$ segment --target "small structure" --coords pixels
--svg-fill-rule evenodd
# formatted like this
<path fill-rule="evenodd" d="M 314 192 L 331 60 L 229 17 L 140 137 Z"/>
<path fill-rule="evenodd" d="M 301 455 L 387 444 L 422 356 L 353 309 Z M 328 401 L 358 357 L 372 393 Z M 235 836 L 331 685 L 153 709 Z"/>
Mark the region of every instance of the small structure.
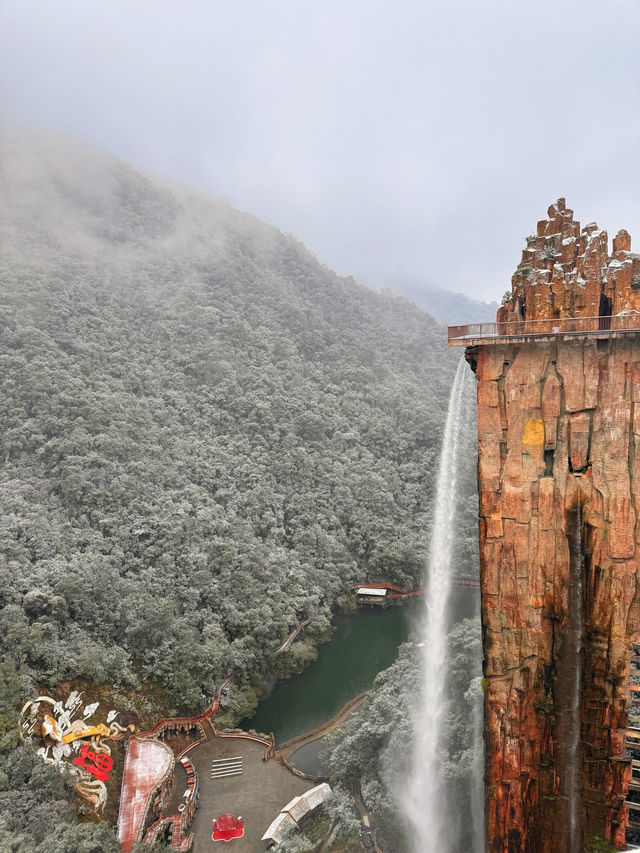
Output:
<path fill-rule="evenodd" d="M 331 792 L 330 786 L 326 783 L 322 783 L 299 796 L 294 798 L 284 807 L 282 811 L 289 814 L 298 824 L 307 815 L 311 813 L 321 806 L 329 796 Z"/>
<path fill-rule="evenodd" d="M 266 841 L 268 847 L 273 847 L 279 844 L 289 828 L 297 828 L 297 823 L 290 815 L 282 810 L 269 826 L 262 838 L 262 841 Z"/>
<path fill-rule="evenodd" d="M 363 604 L 384 605 L 386 602 L 388 591 L 387 587 L 369 587 L 363 586 L 356 589 L 356 596 L 357 602 Z"/>
<path fill-rule="evenodd" d="M 303 794 L 292 799 L 281 811 L 263 835 L 262 840 L 267 842 L 269 847 L 273 847 L 279 844 L 287 830 L 293 827 L 297 828 L 302 820 L 313 812 L 325 802 L 331 793 L 331 787 L 326 783 L 321 783 Z"/>
<path fill-rule="evenodd" d="M 174 763 L 174 754 L 168 746 L 158 741 L 132 737 L 127 742 L 121 797 L 121 805 L 118 818 L 118 838 L 124 853 L 128 853 L 135 842 L 142 839 L 145 831 L 160 815 L 163 802 L 168 798 L 171 788 L 171 780 Z"/>

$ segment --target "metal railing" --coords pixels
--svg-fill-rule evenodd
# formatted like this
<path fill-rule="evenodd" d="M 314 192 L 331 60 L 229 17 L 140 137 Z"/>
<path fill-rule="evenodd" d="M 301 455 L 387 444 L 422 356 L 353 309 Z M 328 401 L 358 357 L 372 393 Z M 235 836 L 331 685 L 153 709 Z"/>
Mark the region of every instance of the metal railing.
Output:
<path fill-rule="evenodd" d="M 466 339 L 505 338 L 532 335 L 579 334 L 599 332 L 640 331 L 640 312 L 632 311 L 610 316 L 580 317 L 566 317 L 541 320 L 481 323 L 452 326 L 448 327 L 448 342 Z"/>

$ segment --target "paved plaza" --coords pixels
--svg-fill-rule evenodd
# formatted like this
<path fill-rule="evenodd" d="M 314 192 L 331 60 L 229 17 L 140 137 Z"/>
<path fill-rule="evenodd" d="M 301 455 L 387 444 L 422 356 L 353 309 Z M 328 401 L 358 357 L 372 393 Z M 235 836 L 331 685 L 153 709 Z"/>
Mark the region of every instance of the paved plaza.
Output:
<path fill-rule="evenodd" d="M 245 739 L 214 737 L 196 747 L 187 754 L 197 770 L 200 789 L 200 805 L 191 828 L 194 834 L 194 853 L 213 851 L 220 853 L 254 853 L 265 850 L 266 845 L 260 839 L 272 821 L 290 800 L 313 787 L 315 783 L 299 778 L 275 760 L 263 761 L 265 745 Z M 227 842 L 212 841 L 212 820 L 225 812 L 245 818 L 245 837 Z M 242 772 L 223 777 L 214 771 L 216 778 L 212 778 L 212 767 L 219 768 L 222 759 L 235 759 L 242 758 Z M 178 762 L 175 783 L 175 795 L 180 797 L 186 785 L 186 777 Z M 240 762 L 233 762 L 234 767 Z"/>

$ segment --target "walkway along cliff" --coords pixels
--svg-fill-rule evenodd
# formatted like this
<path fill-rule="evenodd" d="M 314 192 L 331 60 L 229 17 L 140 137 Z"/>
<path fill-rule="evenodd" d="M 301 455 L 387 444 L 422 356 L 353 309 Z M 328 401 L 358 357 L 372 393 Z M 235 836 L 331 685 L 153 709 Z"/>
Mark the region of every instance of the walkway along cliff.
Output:
<path fill-rule="evenodd" d="M 630 236 L 623 230 L 614 238 L 610 256 L 607 234 L 591 224 L 582 229 L 560 198 L 530 237 L 496 324 L 449 328 L 450 345 L 466 346 L 466 357 L 477 378 L 482 616 L 484 652 L 487 850 L 493 853 L 560 853 L 582 851 L 590 839 L 601 835 L 623 849 L 628 815 L 626 801 L 632 769 L 626 748 L 631 653 L 640 625 L 639 569 L 640 552 L 640 255 L 630 253 Z"/>

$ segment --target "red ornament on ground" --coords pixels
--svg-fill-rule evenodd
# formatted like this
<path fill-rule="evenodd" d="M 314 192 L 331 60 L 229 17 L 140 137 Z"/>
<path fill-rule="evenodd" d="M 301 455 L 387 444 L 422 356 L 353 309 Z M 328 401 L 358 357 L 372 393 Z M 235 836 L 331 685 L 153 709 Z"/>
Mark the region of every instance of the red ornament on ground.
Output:
<path fill-rule="evenodd" d="M 216 840 L 229 841 L 235 838 L 243 837 L 244 833 L 244 820 L 240 817 L 236 817 L 231 814 L 224 814 L 213 820 L 213 825 L 212 840 Z"/>
<path fill-rule="evenodd" d="M 83 744 L 80 750 L 80 755 L 74 759 L 73 763 L 85 769 L 91 774 L 95 776 L 99 781 L 106 782 L 113 767 L 113 760 L 108 754 L 92 751 L 89 744 Z"/>

